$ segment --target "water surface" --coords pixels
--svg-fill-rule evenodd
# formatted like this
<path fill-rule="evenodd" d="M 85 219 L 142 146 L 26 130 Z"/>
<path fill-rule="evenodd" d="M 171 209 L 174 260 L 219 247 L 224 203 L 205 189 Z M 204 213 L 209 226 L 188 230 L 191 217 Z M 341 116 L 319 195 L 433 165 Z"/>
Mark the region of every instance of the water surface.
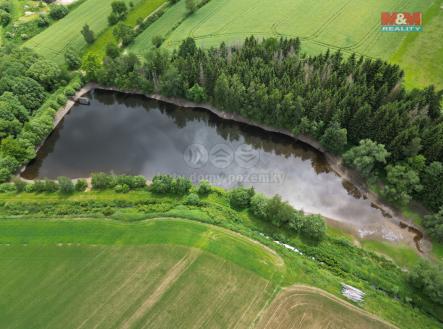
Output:
<path fill-rule="evenodd" d="M 195 181 L 204 178 L 216 185 L 229 188 L 241 184 L 254 186 L 256 190 L 269 195 L 279 194 L 296 208 L 311 213 L 318 213 L 354 227 L 360 235 L 376 236 L 391 240 L 410 238 L 407 231 L 401 229 L 368 201 L 362 197 L 351 183 L 343 180 L 331 170 L 322 154 L 309 146 L 284 135 L 266 132 L 258 128 L 221 119 L 203 109 L 185 109 L 138 96 L 95 90 L 86 96 L 92 99 L 90 105 L 76 105 L 51 135 L 38 153 L 37 157 L 22 174 L 26 178 L 55 178 L 62 175 L 73 178 L 88 177 L 90 173 L 100 171 L 121 174 L 140 174 L 150 178 L 159 173 L 188 176 Z"/>

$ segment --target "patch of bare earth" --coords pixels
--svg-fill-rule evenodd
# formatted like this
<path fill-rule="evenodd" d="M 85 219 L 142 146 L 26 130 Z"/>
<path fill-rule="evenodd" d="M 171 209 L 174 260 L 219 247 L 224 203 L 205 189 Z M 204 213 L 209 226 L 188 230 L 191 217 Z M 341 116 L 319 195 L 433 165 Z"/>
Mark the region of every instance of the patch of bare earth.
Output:
<path fill-rule="evenodd" d="M 275 299 L 261 317 L 255 329 L 322 329 L 326 328 L 331 329 L 395 329 L 396 327 L 357 307 L 343 300 L 320 289 L 304 286 L 296 285 L 283 290 Z"/>

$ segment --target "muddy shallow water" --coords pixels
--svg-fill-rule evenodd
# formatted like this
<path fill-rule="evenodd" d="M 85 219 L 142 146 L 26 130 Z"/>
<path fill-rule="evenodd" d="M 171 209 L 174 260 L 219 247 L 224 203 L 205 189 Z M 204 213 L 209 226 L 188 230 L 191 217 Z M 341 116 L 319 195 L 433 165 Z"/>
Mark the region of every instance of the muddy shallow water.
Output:
<path fill-rule="evenodd" d="M 213 184 L 228 188 L 241 184 L 254 186 L 256 190 L 269 195 L 279 194 L 295 207 L 309 213 L 317 213 L 351 227 L 360 237 L 379 238 L 394 241 L 403 241 L 413 245 L 414 232 L 401 227 L 368 200 L 364 198 L 351 182 L 344 180 L 332 171 L 323 155 L 311 147 L 281 134 L 266 132 L 258 128 L 221 119 L 203 109 L 186 109 L 138 96 L 107 91 L 95 90 L 86 95 L 92 100 L 90 105 L 76 105 L 51 135 L 39 151 L 36 159 L 32 161 L 22 174 L 24 178 L 55 178 L 62 175 L 74 178 L 89 176 L 91 172 L 101 171 L 122 174 L 140 174 L 150 178 L 159 173 L 188 176 L 193 180 L 207 179 Z"/>

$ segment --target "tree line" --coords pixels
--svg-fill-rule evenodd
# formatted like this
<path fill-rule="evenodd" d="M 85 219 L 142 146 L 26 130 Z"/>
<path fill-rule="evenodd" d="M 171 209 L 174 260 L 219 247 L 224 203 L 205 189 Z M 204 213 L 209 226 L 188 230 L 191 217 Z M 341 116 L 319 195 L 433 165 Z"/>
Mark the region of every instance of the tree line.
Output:
<path fill-rule="evenodd" d="M 35 150 L 50 133 L 53 128 L 53 120 L 56 112 L 61 106 L 65 105 L 68 97 L 73 95 L 82 85 L 79 77 L 54 63 L 39 56 L 31 50 L 12 46 L 3 46 L 0 51 L 0 183 L 9 180 L 10 176 L 17 171 L 19 167 L 35 157 Z"/>

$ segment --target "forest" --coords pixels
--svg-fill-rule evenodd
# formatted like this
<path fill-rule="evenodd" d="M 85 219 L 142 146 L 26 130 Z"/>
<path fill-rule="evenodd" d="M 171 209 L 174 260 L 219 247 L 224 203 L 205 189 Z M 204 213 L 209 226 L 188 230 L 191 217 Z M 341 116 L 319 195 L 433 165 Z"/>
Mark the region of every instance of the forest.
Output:
<path fill-rule="evenodd" d="M 0 47 L 0 166 L 0 181 L 6 181 L 23 165 L 35 157 L 36 148 L 43 142 L 53 129 L 53 121 L 57 110 L 66 104 L 68 97 L 73 95 L 82 85 L 79 77 L 54 63 L 39 56 L 29 49 L 10 46 Z"/>
<path fill-rule="evenodd" d="M 356 169 L 370 182 L 382 182 L 382 193 L 384 198 L 395 205 L 406 205 L 414 197 L 435 213 L 425 219 L 424 225 L 431 236 L 443 242 L 443 143 L 442 91 L 436 90 L 433 85 L 423 89 L 406 90 L 402 84 L 404 74 L 399 66 L 357 55 L 346 57 L 340 52 L 327 52 L 314 56 L 308 56 L 303 53 L 299 39 L 279 39 L 271 38 L 260 41 L 253 37 L 248 37 L 242 46 L 229 47 L 222 43 L 219 47 L 206 50 L 198 48 L 192 38 L 185 40 L 178 49 L 171 52 L 162 48 L 154 49 L 141 58 L 131 53 L 122 55 L 110 51 L 103 60 L 93 55 L 87 56 L 83 63 L 86 79 L 128 90 L 141 90 L 145 92 L 185 98 L 200 103 L 209 103 L 224 111 L 237 113 L 256 122 L 289 130 L 296 134 L 304 134 L 319 140 L 326 149 L 333 153 L 343 156 L 345 164 Z"/>

